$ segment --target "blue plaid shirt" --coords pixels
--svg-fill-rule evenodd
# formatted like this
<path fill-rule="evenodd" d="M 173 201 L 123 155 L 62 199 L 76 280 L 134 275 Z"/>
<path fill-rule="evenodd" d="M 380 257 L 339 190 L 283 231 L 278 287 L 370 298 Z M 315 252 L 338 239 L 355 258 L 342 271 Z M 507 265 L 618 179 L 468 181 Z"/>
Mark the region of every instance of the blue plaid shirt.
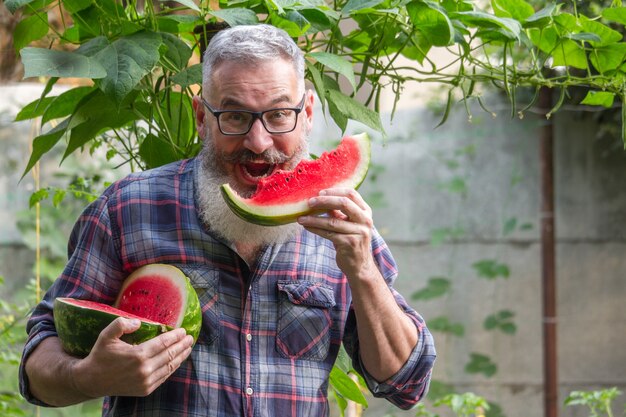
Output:
<path fill-rule="evenodd" d="M 27 326 L 29 338 L 24 350 L 20 376 L 21 393 L 31 402 L 42 404 L 30 394 L 23 367 L 24 360 L 45 337 L 56 336 L 52 314 L 52 304 L 55 297 L 63 296 L 113 303 L 125 277 L 138 267 L 153 263 L 169 263 L 181 269 L 190 279 L 200 298 L 203 314 L 202 332 L 190 356 L 167 381 L 148 397 L 106 397 L 103 406 L 103 416 L 222 416 L 280 416 L 305 417 L 329 415 L 327 396 L 329 376 L 342 342 L 374 395 L 384 397 L 401 408 L 410 408 L 423 396 L 427 388 L 435 355 L 433 340 L 421 317 L 392 289 L 397 302 L 414 322 L 419 335 L 418 343 L 404 367 L 389 380 L 379 383 L 369 376 L 359 361 L 359 346 L 354 313 L 351 308 L 351 292 L 346 278 L 335 264 L 335 252 L 330 242 L 304 230 L 290 242 L 265 248 L 252 270 L 226 243 L 212 234 L 200 221 L 194 191 L 198 160 L 191 159 L 131 175 L 108 188 L 79 218 L 70 239 L 68 264 L 34 312 Z M 382 238 L 376 233 L 372 245 L 373 254 L 383 276 L 390 286 L 397 275 L 396 265 Z"/>

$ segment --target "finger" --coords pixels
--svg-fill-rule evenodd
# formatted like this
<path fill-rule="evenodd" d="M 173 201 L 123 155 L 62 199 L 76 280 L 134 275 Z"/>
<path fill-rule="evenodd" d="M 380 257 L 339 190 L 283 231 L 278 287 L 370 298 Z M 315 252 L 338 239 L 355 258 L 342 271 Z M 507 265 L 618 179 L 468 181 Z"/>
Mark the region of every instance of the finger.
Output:
<path fill-rule="evenodd" d="M 131 333 L 135 331 L 139 328 L 141 324 L 140 320 L 134 319 L 129 319 L 122 317 L 118 317 L 106 327 L 102 331 L 99 338 L 108 339 L 118 339 L 125 334 Z"/>
<path fill-rule="evenodd" d="M 171 347 L 185 339 L 186 335 L 185 329 L 178 328 L 162 334 L 152 339 L 145 342 L 141 345 L 147 358 L 155 357 L 166 351 Z"/>
<path fill-rule="evenodd" d="M 193 339 L 190 335 L 186 337 L 169 347 L 154 358 L 154 371 L 151 376 L 153 383 L 159 385 L 165 381 L 170 375 L 174 373 L 187 358 L 192 351 Z"/>
<path fill-rule="evenodd" d="M 372 210 L 360 194 L 359 192 L 354 189 L 350 188 L 332 188 L 320 191 L 319 196 L 335 195 L 334 196 L 346 197 L 354 201 L 357 206 L 363 210 Z"/>

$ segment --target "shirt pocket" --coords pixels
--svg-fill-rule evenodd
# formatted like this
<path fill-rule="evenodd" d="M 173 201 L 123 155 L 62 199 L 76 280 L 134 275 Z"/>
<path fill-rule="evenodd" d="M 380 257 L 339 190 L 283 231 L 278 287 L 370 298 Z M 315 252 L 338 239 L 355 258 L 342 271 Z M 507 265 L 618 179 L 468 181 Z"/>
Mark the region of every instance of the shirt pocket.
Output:
<path fill-rule="evenodd" d="M 190 265 L 178 264 L 177 267 L 182 270 L 189 279 L 198 296 L 202 312 L 202 325 L 199 337 L 197 342 L 209 345 L 213 343 L 219 338 L 220 332 L 219 283 L 219 272 L 208 269 L 203 265 Z"/>
<path fill-rule="evenodd" d="M 331 339 L 330 332 L 332 325 L 331 309 L 335 306 L 334 292 L 331 287 L 317 282 L 307 281 L 278 281 L 279 301 L 279 311 L 276 348 L 282 356 L 292 359 L 324 360 L 328 353 Z"/>

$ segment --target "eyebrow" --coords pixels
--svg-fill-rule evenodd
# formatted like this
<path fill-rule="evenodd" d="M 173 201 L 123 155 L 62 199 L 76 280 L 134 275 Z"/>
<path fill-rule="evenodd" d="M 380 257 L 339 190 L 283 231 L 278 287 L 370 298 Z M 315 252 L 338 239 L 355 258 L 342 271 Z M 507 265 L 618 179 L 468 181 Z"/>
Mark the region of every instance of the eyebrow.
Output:
<path fill-rule="evenodd" d="M 241 102 L 234 98 L 227 98 L 222 101 L 220 105 L 220 109 L 222 109 L 233 106 L 231 107 L 238 109 L 245 109 L 247 106 Z M 284 94 L 273 99 L 270 104 L 271 106 L 278 105 L 281 103 L 290 103 L 291 97 L 286 94 Z"/>

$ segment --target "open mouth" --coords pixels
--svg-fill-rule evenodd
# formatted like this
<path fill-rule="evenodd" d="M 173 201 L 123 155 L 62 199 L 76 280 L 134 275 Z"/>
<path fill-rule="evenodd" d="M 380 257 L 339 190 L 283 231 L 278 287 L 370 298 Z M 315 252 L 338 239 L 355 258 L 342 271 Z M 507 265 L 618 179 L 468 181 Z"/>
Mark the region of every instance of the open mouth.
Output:
<path fill-rule="evenodd" d="M 241 165 L 244 176 L 248 179 L 255 182 L 270 175 L 274 172 L 277 167 L 277 165 L 261 162 L 248 162 Z"/>

